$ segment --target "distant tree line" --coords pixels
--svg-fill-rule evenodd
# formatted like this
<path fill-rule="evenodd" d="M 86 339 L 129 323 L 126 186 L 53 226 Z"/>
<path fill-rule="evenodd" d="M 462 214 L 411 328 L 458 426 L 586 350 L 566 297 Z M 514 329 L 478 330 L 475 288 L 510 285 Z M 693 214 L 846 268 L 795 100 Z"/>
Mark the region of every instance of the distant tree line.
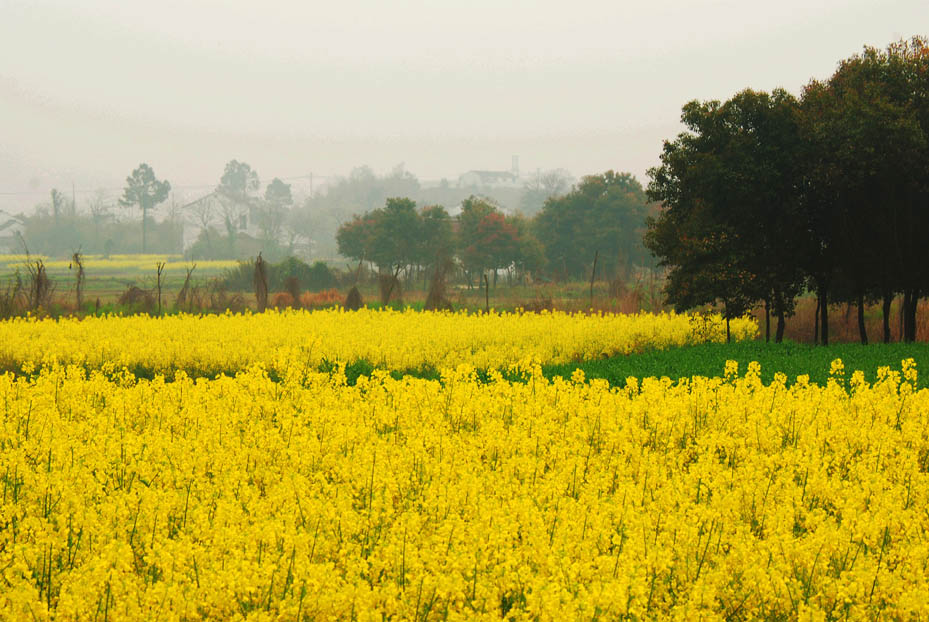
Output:
<path fill-rule="evenodd" d="M 884 341 L 890 341 L 891 302 L 902 294 L 903 340 L 915 341 L 917 301 L 929 292 L 929 45 L 924 37 L 894 43 L 883 50 L 866 47 L 862 53 L 843 61 L 829 80 L 809 82 L 798 99 L 782 89 L 768 93 L 745 89 L 727 101 L 690 102 L 683 107 L 682 120 L 688 130 L 664 144 L 660 166 L 649 171 L 648 197 L 664 207 L 649 223 L 644 243 L 669 270 L 666 291 L 669 303 L 682 309 L 719 301 L 728 317 L 740 316 L 759 303 L 778 320 L 774 340 L 780 341 L 798 295 L 806 289 L 817 295 L 817 339 L 829 343 L 829 304 L 842 302 L 856 305 L 861 343 L 868 343 L 864 314 L 866 303 L 881 302 Z"/>
<path fill-rule="evenodd" d="M 634 265 L 649 264 L 651 259 L 642 242 L 648 208 L 646 195 L 640 183 L 631 174 L 608 171 L 604 174 L 587 176 L 564 194 L 548 197 L 534 217 L 528 217 L 519 212 L 507 214 L 494 200 L 474 194 L 460 202 L 460 212 L 453 219 L 442 205 L 427 205 L 419 209 L 412 199 L 404 197 L 387 198 L 383 206 L 356 216 L 339 227 L 336 236 L 339 254 L 357 261 L 369 261 L 385 271 L 396 268 L 426 268 L 456 258 L 469 284 L 486 272 L 495 279 L 499 271 L 510 270 L 519 278 L 527 274 L 552 278 L 588 278 L 595 255 L 599 257 L 601 273 L 613 277 L 625 274 Z"/>

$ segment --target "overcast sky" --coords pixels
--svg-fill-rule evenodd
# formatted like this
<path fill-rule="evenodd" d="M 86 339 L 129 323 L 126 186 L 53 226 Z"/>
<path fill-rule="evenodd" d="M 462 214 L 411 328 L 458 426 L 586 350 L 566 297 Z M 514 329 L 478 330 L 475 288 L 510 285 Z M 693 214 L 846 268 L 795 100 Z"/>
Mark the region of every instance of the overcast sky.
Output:
<path fill-rule="evenodd" d="M 508 169 L 512 155 L 519 155 L 522 171 L 563 167 L 577 176 L 612 169 L 631 171 L 645 183 L 645 169 L 656 164 L 662 140 L 678 133 L 680 107 L 690 99 L 725 99 L 742 88 L 798 90 L 813 77 L 828 78 L 839 61 L 870 45 L 883 46 L 897 38 L 929 33 L 927 0 L 843 1 L 598 1 L 414 0 L 317 2 L 71 0 L 0 0 L 0 209 L 18 208 L 45 199 L 49 188 L 118 188 L 132 168 L 144 161 L 175 186 L 191 192 L 216 183 L 228 159 L 249 161 L 264 181 L 313 173 L 317 183 L 364 163 L 383 173 L 400 163 L 423 180 L 453 179 L 468 169 Z"/>

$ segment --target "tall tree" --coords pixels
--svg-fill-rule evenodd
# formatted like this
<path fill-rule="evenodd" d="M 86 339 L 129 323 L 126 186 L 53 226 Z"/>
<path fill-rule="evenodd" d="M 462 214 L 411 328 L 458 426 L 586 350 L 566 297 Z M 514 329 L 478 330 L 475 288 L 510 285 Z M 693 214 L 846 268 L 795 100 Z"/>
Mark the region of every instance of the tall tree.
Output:
<path fill-rule="evenodd" d="M 127 178 L 123 194 L 119 201 L 120 206 L 130 208 L 138 205 L 142 213 L 142 252 L 145 253 L 147 248 L 147 228 L 148 212 L 167 198 L 171 187 L 169 182 L 157 179 L 152 169 L 148 164 L 142 163 Z"/>
<path fill-rule="evenodd" d="M 745 90 L 723 104 L 717 101 L 687 103 L 681 116 L 687 130 L 674 141 L 665 141 L 661 166 L 650 170 L 649 197 L 662 202 L 665 209 L 650 222 L 645 244 L 671 269 L 666 290 L 669 302 L 681 308 L 722 300 L 727 319 L 746 312 L 756 300 L 764 301 L 766 310 L 773 310 L 778 319 L 776 341 L 783 337 L 785 316 L 790 314 L 802 283 L 801 264 L 797 255 L 796 243 L 803 231 L 799 210 L 797 151 L 800 139 L 796 119 L 797 102 L 788 93 L 778 90 L 771 94 Z M 766 336 L 770 329 L 766 321 Z"/>
<path fill-rule="evenodd" d="M 844 60 L 829 81 L 813 81 L 804 89 L 802 122 L 806 141 L 804 199 L 811 248 L 816 249 L 807 268 L 818 292 L 823 342 L 828 341 L 828 301 L 841 299 L 857 305 L 859 330 L 862 342 L 867 342 L 864 320 L 864 303 L 871 298 L 882 299 L 884 314 L 884 341 L 890 340 L 889 315 L 891 301 L 896 293 L 903 293 L 904 340 L 915 340 L 916 301 L 929 289 L 929 265 L 922 234 L 929 226 L 926 184 L 929 157 L 927 153 L 927 89 L 929 54 L 925 39 L 898 42 L 883 50 L 866 47 L 863 53 Z"/>

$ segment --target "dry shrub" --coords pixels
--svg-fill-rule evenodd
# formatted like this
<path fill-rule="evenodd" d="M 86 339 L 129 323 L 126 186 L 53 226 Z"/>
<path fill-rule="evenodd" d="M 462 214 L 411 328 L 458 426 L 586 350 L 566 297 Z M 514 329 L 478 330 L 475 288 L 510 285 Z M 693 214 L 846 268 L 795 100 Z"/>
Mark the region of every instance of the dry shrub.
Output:
<path fill-rule="evenodd" d="M 453 304 L 447 299 L 446 288 L 446 276 L 452 265 L 450 261 L 446 260 L 437 267 L 431 279 L 428 294 L 424 306 L 425 310 L 453 310 Z"/>
<path fill-rule="evenodd" d="M 278 309 L 291 308 L 295 306 L 293 296 L 288 292 L 279 292 L 273 296 L 273 306 Z"/>
<path fill-rule="evenodd" d="M 118 304 L 148 313 L 152 313 L 155 308 L 155 299 L 152 293 L 135 286 L 131 286 L 118 298 Z"/>
<path fill-rule="evenodd" d="M 36 311 L 41 308 L 46 310 L 50 307 L 54 286 L 47 274 L 44 261 L 40 259 L 26 261 L 26 265 L 29 276 L 29 281 L 26 293 L 28 305 L 31 310 Z"/>
<path fill-rule="evenodd" d="M 226 306 L 226 310 L 236 313 L 241 313 L 245 311 L 246 307 L 246 302 L 244 297 L 241 293 L 236 293 L 229 297 Z"/>
<path fill-rule="evenodd" d="M 187 312 L 201 311 L 210 305 L 207 295 L 202 286 L 198 285 L 194 285 L 189 289 L 186 301 L 187 303 Z"/>
<path fill-rule="evenodd" d="M 292 302 L 290 306 L 299 307 L 301 303 L 300 286 L 298 278 L 295 276 L 290 276 L 285 279 L 284 284 L 284 289 L 290 296 Z"/>
<path fill-rule="evenodd" d="M 396 275 L 382 274 L 378 276 L 379 291 L 381 303 L 385 306 L 392 301 L 402 305 L 402 294 L 400 282 Z"/>
<path fill-rule="evenodd" d="M 4 291 L 0 291 L 0 317 L 4 318 L 8 318 L 23 311 L 27 308 L 28 304 L 23 288 L 22 281 L 18 269 L 13 277 L 8 283 Z"/>
<path fill-rule="evenodd" d="M 623 297 L 628 291 L 625 281 L 618 277 L 611 280 L 609 284 L 609 297 L 615 299 Z"/>
<path fill-rule="evenodd" d="M 209 310 L 216 313 L 221 313 L 228 311 L 238 313 L 244 311 L 245 307 L 245 301 L 244 296 L 238 293 L 232 295 L 228 295 L 225 285 L 218 279 L 214 279 L 210 284 L 208 290 Z"/>
<path fill-rule="evenodd" d="M 191 281 L 192 274 L 196 267 L 196 265 L 186 269 L 186 275 L 184 283 L 176 299 L 175 306 L 177 309 L 182 310 L 185 305 L 189 305 L 190 301 Z"/>
<path fill-rule="evenodd" d="M 546 295 L 538 295 L 535 299 L 524 304 L 522 307 L 525 312 L 538 313 L 544 311 L 554 311 L 554 305 L 551 297 Z"/>
<path fill-rule="evenodd" d="M 358 289 L 353 286 L 349 291 L 344 304 L 344 309 L 353 311 L 361 309 L 363 305 L 362 298 Z"/>
<path fill-rule="evenodd" d="M 333 288 L 317 292 L 307 292 L 301 295 L 300 302 L 304 308 L 322 307 L 336 305 L 343 305 L 345 300 L 342 294 Z"/>

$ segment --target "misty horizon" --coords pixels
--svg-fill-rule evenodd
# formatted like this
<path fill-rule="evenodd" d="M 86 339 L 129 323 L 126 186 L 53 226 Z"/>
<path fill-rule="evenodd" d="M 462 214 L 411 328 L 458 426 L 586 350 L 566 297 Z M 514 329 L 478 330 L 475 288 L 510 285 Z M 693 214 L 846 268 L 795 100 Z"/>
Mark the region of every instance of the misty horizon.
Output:
<path fill-rule="evenodd" d="M 70 195 L 73 184 L 78 200 L 104 187 L 116 196 L 130 170 L 145 161 L 178 192 L 192 195 L 215 186 L 227 160 L 250 162 L 264 183 L 275 177 L 297 180 L 294 193 L 307 193 L 312 173 L 315 190 L 365 164 L 382 175 L 400 164 L 422 181 L 455 180 L 468 169 L 507 170 L 517 154 L 524 172 L 562 168 L 577 178 L 607 170 L 629 171 L 646 184 L 646 169 L 657 164 L 662 142 L 680 132 L 680 106 L 693 99 L 724 99 L 743 88 L 800 90 L 811 78 L 827 78 L 839 61 L 869 45 L 882 46 L 925 29 L 926 16 L 919 2 L 785 3 L 775 6 L 731 2 L 675 3 L 622 7 L 601 1 L 566 7 L 554 2 L 443 4 L 441 8 L 411 1 L 384 6 L 365 2 L 336 7 L 292 3 L 270 9 L 247 4 L 179 3 L 156 7 L 102 0 L 80 4 L 3 0 L 0 27 L 0 109 L 0 209 L 10 212 L 29 211 L 55 187 Z"/>

